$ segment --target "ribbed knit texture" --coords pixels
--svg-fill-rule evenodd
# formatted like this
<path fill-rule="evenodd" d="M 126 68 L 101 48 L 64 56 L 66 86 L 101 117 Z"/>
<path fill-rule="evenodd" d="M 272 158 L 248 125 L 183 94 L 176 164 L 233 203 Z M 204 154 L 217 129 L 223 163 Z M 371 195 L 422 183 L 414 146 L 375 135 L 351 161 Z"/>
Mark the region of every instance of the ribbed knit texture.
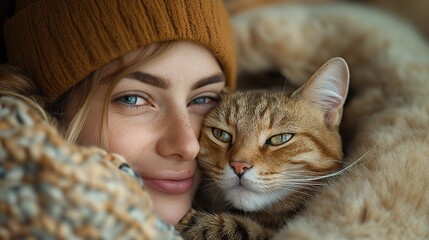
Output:
<path fill-rule="evenodd" d="M 5 23 L 5 38 L 7 54 L 9 63 L 22 67 L 30 72 L 39 86 L 48 98 L 52 100 L 56 99 L 95 70 L 107 63 L 132 51 L 151 43 L 172 40 L 187 40 L 195 42 L 208 48 L 219 61 L 227 77 L 227 84 L 234 89 L 236 71 L 235 60 L 228 17 L 221 0 L 39 0 L 29 5 Z"/>

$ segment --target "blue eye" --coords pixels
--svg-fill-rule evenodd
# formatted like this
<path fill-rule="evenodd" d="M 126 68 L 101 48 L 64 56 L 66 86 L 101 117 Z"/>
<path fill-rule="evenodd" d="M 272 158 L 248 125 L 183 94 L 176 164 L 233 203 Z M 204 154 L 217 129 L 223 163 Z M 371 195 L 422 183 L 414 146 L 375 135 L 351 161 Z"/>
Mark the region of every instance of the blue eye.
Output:
<path fill-rule="evenodd" d="M 126 97 L 121 97 L 119 100 L 120 102 L 128 104 L 132 104 L 133 105 L 137 103 L 137 96 L 124 96 Z"/>
<path fill-rule="evenodd" d="M 125 96 L 124 96 L 117 98 L 117 101 L 123 104 L 130 105 L 141 105 L 145 103 L 146 101 L 145 99 L 136 95 L 127 95 Z"/>
<path fill-rule="evenodd" d="M 199 97 L 194 99 L 189 103 L 192 104 L 205 104 L 211 101 L 212 99 L 208 97 Z"/>

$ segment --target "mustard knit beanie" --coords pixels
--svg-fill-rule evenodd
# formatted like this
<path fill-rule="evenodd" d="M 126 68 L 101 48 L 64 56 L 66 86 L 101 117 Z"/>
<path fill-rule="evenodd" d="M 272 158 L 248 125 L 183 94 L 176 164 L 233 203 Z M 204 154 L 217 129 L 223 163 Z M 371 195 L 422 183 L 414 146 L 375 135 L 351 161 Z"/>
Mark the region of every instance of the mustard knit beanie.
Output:
<path fill-rule="evenodd" d="M 50 100 L 55 100 L 84 78 L 107 63 L 132 51 L 151 43 L 173 40 L 187 40 L 195 42 L 209 49 L 219 61 L 226 76 L 228 86 L 235 88 L 236 66 L 228 16 L 221 0 L 32 0 L 31 3 L 17 13 L 5 23 L 4 31 L 8 63 L 22 67 L 30 72 L 38 85 Z"/>

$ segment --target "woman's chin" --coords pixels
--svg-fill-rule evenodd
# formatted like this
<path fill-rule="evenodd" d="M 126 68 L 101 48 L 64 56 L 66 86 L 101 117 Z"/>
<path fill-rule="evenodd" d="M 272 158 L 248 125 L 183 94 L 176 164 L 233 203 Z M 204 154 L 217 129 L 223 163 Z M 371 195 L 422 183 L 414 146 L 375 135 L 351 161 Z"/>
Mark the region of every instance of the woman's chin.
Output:
<path fill-rule="evenodd" d="M 183 193 L 177 194 L 170 194 L 160 191 L 148 184 L 145 187 L 153 203 L 154 209 L 156 214 L 164 221 L 172 225 L 176 225 L 190 209 L 192 204 L 192 200 L 194 195 L 193 189 L 189 191 Z"/>
<path fill-rule="evenodd" d="M 181 194 L 183 195 L 167 196 L 153 196 L 152 198 L 154 205 L 155 212 L 157 213 L 162 220 L 172 225 L 176 225 L 191 208 L 192 198 L 189 194 Z"/>

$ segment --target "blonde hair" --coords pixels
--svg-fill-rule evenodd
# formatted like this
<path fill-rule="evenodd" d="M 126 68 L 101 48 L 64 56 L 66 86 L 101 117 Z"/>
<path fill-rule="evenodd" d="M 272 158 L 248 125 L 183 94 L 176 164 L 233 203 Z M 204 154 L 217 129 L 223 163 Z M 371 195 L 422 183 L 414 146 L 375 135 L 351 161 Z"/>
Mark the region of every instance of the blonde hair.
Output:
<path fill-rule="evenodd" d="M 73 143 L 77 140 L 87 117 L 91 101 L 98 87 L 103 84 L 109 84 L 104 102 L 104 106 L 102 110 L 102 122 L 100 134 L 100 147 L 108 149 L 108 134 L 107 130 L 108 122 L 108 114 L 109 104 L 111 100 L 111 94 L 116 84 L 125 76 L 131 73 L 143 63 L 147 62 L 168 49 L 172 45 L 173 41 L 166 41 L 168 42 L 155 43 L 134 52 L 137 54 L 127 61 L 122 57 L 108 64 L 97 70 L 70 90 L 56 102 L 53 104 L 52 113 L 58 120 L 59 128 L 66 140 Z M 68 109 L 73 98 L 78 100 L 73 107 L 73 109 Z"/>
<path fill-rule="evenodd" d="M 29 76 L 24 70 L 14 66 L 4 64 L 0 66 L 0 96 L 9 96 L 17 98 L 23 101 L 38 112 L 42 118 L 48 121 L 54 125 L 56 125 L 56 121 L 45 112 L 44 108 L 45 104 L 41 90 L 36 86 Z"/>

